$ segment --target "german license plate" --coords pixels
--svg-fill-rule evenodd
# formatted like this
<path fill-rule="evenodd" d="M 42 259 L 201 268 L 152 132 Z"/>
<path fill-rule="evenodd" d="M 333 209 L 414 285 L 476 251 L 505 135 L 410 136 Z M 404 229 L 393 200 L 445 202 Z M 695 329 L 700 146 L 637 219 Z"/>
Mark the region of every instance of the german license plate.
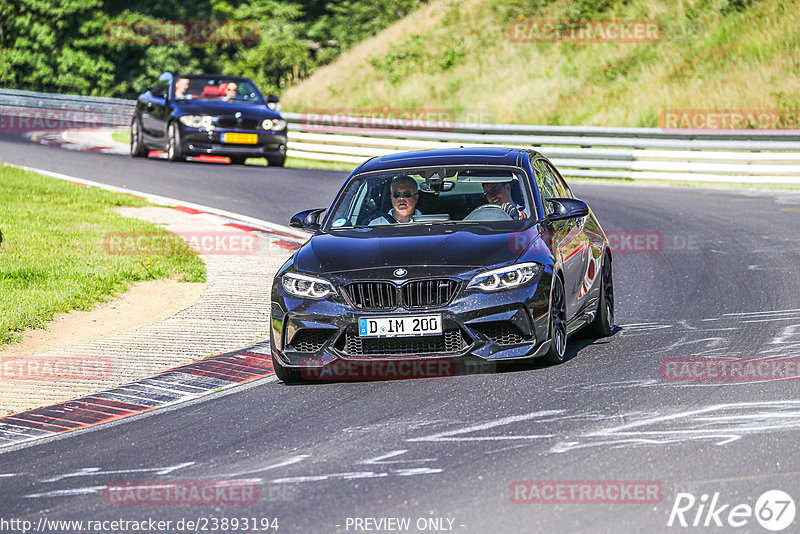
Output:
<path fill-rule="evenodd" d="M 222 142 L 225 143 L 248 144 L 256 144 L 258 141 L 258 134 L 242 133 L 238 133 L 233 132 L 229 133 L 222 133 Z"/>
<path fill-rule="evenodd" d="M 440 314 L 429 315 L 386 317 L 365 317 L 359 318 L 359 337 L 389 337 L 438 335 L 442 334 L 442 320 Z"/>

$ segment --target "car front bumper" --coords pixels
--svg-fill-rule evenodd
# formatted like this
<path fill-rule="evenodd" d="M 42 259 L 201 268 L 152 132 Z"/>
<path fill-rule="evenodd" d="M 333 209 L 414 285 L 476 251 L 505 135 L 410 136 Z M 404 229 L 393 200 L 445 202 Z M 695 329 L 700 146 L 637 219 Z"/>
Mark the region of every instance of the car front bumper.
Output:
<path fill-rule="evenodd" d="M 180 125 L 180 137 L 183 153 L 188 156 L 207 155 L 230 157 L 285 157 L 287 137 L 285 130 L 280 132 L 260 130 L 217 129 L 209 130 L 193 128 Z M 250 144 L 226 143 L 222 141 L 225 133 L 233 133 L 256 134 L 258 138 L 256 143 Z"/>
<path fill-rule="evenodd" d="M 521 288 L 493 293 L 465 289 L 466 281 L 462 280 L 451 302 L 445 306 L 409 309 L 400 307 L 390 311 L 356 310 L 341 293 L 324 300 L 312 300 L 293 297 L 285 292 L 278 276 L 273 284 L 271 316 L 271 340 L 272 354 L 283 367 L 299 369 L 306 379 L 313 379 L 326 369 L 343 370 L 349 377 L 353 371 L 362 379 L 381 378 L 381 372 L 394 372 L 404 376 L 421 376 L 435 369 L 439 372 L 460 374 L 464 366 L 510 360 L 538 357 L 549 348 L 549 301 L 552 272 L 542 271 L 535 280 Z M 441 314 L 443 334 L 434 336 L 379 338 L 361 338 L 358 332 L 358 319 L 366 317 L 390 317 Z M 378 366 L 375 362 L 393 362 L 393 366 Z"/>

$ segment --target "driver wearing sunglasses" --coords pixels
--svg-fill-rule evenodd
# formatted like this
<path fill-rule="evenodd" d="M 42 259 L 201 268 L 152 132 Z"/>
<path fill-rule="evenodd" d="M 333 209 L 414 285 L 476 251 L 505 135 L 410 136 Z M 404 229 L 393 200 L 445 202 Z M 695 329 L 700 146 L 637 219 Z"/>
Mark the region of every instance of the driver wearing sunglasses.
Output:
<path fill-rule="evenodd" d="M 393 222 L 402 223 L 408 223 L 413 222 L 413 217 L 421 213 L 415 208 L 419 197 L 417 182 L 411 176 L 405 175 L 400 175 L 395 177 L 392 181 L 390 189 L 391 193 L 391 200 L 393 208 L 388 213 L 391 219 L 383 215 L 372 221 L 370 225 L 388 224 Z"/>

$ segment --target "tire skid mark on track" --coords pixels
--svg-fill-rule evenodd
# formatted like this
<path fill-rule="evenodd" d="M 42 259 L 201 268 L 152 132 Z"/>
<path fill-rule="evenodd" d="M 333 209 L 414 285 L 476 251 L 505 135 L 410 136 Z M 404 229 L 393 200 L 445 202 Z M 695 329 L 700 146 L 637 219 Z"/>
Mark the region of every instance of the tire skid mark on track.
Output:
<path fill-rule="evenodd" d="M 121 419 L 180 402 L 204 396 L 219 390 L 274 374 L 268 342 L 242 350 L 215 356 L 165 371 L 157 375 L 73 400 L 0 418 L 0 447 L 37 439 L 68 431 L 81 429 Z"/>

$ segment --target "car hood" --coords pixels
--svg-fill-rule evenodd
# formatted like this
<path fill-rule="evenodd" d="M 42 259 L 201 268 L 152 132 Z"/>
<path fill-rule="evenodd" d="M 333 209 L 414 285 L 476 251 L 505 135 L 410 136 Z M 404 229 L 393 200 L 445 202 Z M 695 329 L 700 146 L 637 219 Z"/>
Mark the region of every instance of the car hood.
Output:
<path fill-rule="evenodd" d="M 375 228 L 347 230 L 334 234 L 320 233 L 311 238 L 294 256 L 294 267 L 301 271 L 313 273 L 338 273 L 350 271 L 387 268 L 428 266 L 444 268 L 449 271 L 455 267 L 474 268 L 514 262 L 538 234 L 535 227 L 524 231 L 500 231 L 482 226 L 459 230 L 442 224 L 439 229 L 427 227 L 402 234 L 386 234 Z"/>
<path fill-rule="evenodd" d="M 175 106 L 175 113 L 180 115 L 189 114 L 221 116 L 231 116 L 240 111 L 245 118 L 279 118 L 279 114 L 269 108 L 265 105 L 223 102 L 211 100 L 193 100 L 191 101 L 182 101 Z"/>

